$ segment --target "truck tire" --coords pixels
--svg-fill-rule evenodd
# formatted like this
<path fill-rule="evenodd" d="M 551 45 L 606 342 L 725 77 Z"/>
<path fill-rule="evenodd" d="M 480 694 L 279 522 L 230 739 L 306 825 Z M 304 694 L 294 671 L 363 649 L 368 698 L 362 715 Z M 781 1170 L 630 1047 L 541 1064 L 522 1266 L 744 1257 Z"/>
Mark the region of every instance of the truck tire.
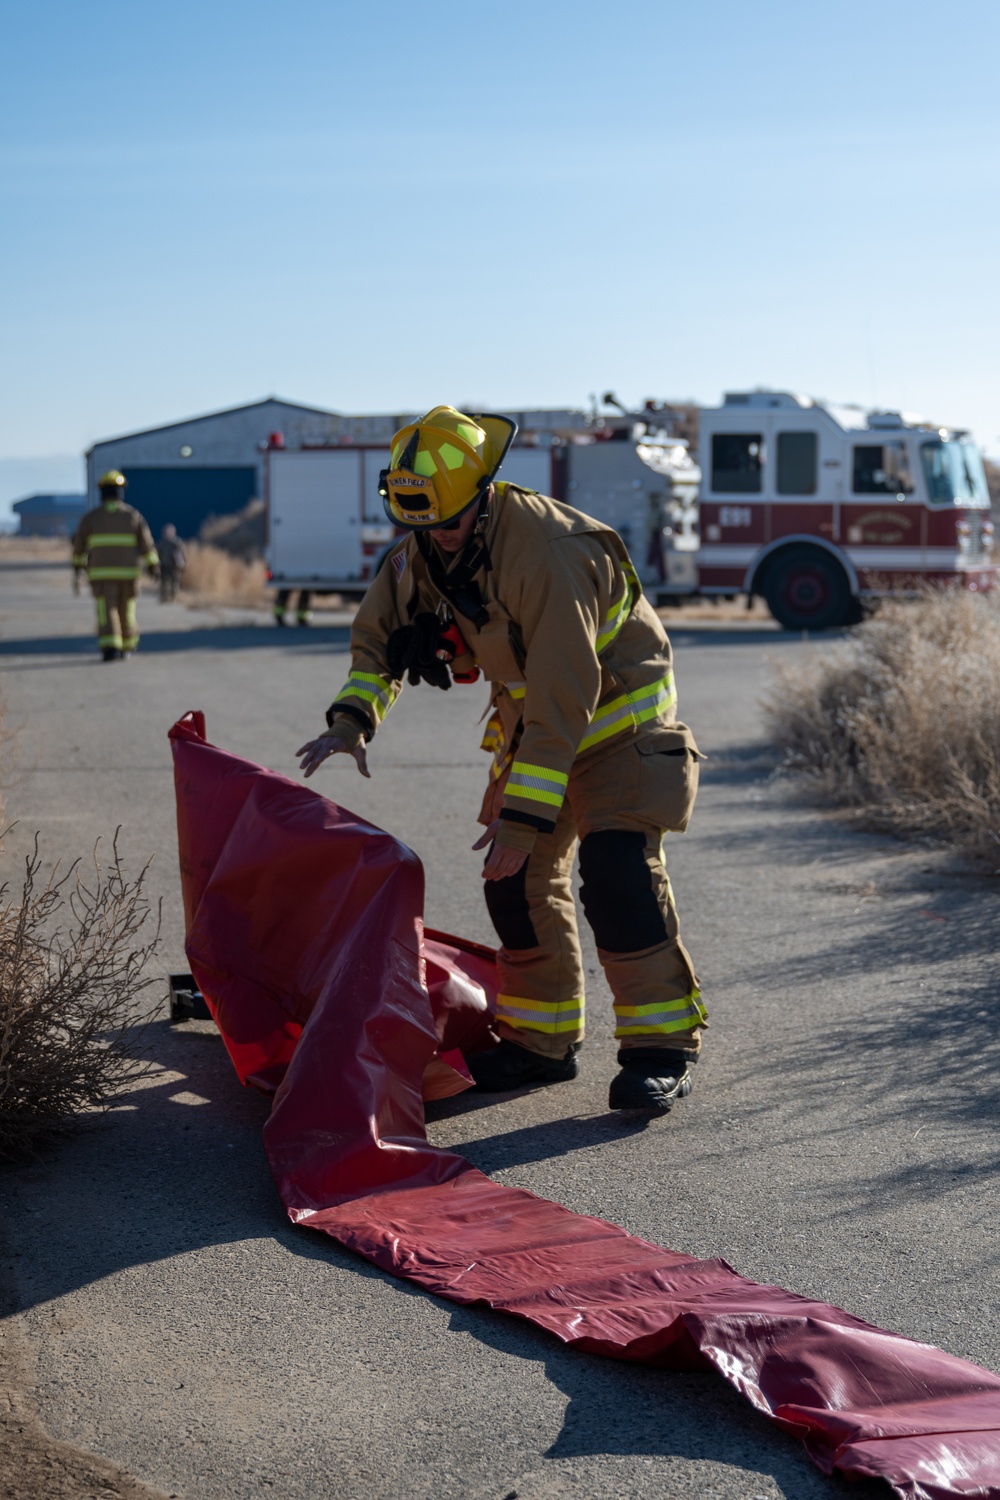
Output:
<path fill-rule="evenodd" d="M 754 592 L 762 594 L 772 615 L 786 630 L 824 630 L 850 623 L 855 602 L 846 573 L 835 558 L 821 549 L 803 545 L 792 547 L 769 560 L 762 578 L 755 585 Z"/>

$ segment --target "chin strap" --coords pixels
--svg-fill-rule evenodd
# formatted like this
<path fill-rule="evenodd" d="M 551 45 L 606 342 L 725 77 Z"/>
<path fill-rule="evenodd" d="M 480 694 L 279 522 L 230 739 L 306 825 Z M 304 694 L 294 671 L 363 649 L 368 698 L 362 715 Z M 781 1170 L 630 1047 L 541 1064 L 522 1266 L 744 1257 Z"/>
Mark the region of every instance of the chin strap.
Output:
<path fill-rule="evenodd" d="M 439 554 L 433 546 L 427 533 L 419 529 L 415 534 L 417 546 L 426 563 L 431 580 L 453 609 L 472 621 L 477 630 L 481 630 L 489 620 L 482 591 L 475 578 L 480 571 L 492 572 L 492 562 L 487 544 L 481 532 L 488 514 L 488 490 L 482 498 L 473 533 L 469 541 L 450 569 L 446 569 Z"/>

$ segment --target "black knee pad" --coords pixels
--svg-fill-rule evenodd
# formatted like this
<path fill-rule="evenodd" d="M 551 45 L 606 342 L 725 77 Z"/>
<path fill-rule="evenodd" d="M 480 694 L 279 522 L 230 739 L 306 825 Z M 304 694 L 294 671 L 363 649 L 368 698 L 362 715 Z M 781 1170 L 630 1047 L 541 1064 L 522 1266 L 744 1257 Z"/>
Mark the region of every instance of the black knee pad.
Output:
<path fill-rule="evenodd" d="M 667 939 L 668 932 L 645 857 L 645 835 L 640 831 L 610 830 L 590 833 L 580 842 L 581 902 L 598 947 L 605 952 L 625 954 L 653 947 Z"/>
<path fill-rule="evenodd" d="M 492 922 L 503 948 L 514 951 L 538 947 L 538 940 L 532 924 L 526 893 L 527 860 L 517 873 L 502 879 L 485 881 L 485 899 Z"/>

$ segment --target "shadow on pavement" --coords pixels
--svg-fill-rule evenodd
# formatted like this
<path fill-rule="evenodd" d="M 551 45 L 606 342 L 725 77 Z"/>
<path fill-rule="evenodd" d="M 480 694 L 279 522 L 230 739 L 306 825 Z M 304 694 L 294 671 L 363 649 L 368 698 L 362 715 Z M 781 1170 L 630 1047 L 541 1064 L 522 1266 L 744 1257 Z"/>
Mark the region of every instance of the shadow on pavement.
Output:
<path fill-rule="evenodd" d="M 676 1371 L 602 1359 L 554 1342 L 539 1331 L 521 1326 L 516 1319 L 471 1307 L 453 1310 L 449 1326 L 508 1356 L 543 1362 L 547 1378 L 569 1397 L 561 1432 L 543 1457 L 552 1460 L 603 1455 L 642 1456 L 732 1465 L 771 1477 L 785 1495 L 796 1500 L 820 1500 L 849 1495 L 856 1500 L 884 1500 L 888 1493 L 884 1485 L 827 1478 L 813 1467 L 795 1438 L 780 1433 L 713 1372 Z M 753 1481 L 747 1477 L 747 1495 L 753 1493 Z M 668 1494 L 668 1476 L 662 1493 Z"/>
<path fill-rule="evenodd" d="M 977 874 L 945 855 L 859 828 L 798 803 L 796 818 L 774 818 L 774 789 L 761 791 L 767 825 L 746 827 L 747 781 L 737 760 L 728 782 L 743 812 L 742 826 L 700 835 L 703 847 L 715 844 L 749 882 L 785 866 L 811 895 L 809 909 L 791 909 L 772 935 L 777 961 L 757 941 L 749 948 L 740 975 L 741 992 L 798 997 L 821 993 L 834 977 L 842 993 L 834 1015 L 805 1034 L 781 1039 L 767 1066 L 778 1069 L 785 1111 L 791 1111 L 792 1139 L 843 1140 L 843 1161 L 853 1160 L 858 1129 L 888 1128 L 892 1138 L 901 1125 L 927 1118 L 919 1159 L 891 1165 L 864 1152 L 857 1186 L 873 1203 L 917 1205 L 968 1188 L 970 1182 L 992 1186 L 1000 1172 L 1000 993 L 996 965 L 1000 880 Z M 754 1056 L 734 1070 L 733 1078 L 750 1093 L 758 1092 L 762 1058 Z M 848 1109 L 829 1108 L 836 1096 L 852 1101 Z M 858 861 L 867 854 L 875 861 L 859 872 Z M 807 944 L 797 923 L 809 921 Z M 827 897 L 835 903 L 828 917 L 823 910 Z M 840 1188 L 830 1188 L 834 1207 Z"/>
<path fill-rule="evenodd" d="M 139 655 L 209 650 L 244 650 L 255 647 L 328 650 L 331 644 L 347 646 L 350 638 L 350 627 L 345 625 L 313 626 L 307 630 L 289 629 L 281 631 L 271 625 L 225 625 L 173 631 L 142 631 Z M 13 638 L 0 639 L 0 656 L 84 656 L 100 662 L 94 639 L 88 636 L 54 636 L 50 637 Z"/>
<path fill-rule="evenodd" d="M 326 1237 L 291 1227 L 285 1217 L 264 1158 L 260 1135 L 270 1101 L 237 1085 L 220 1039 L 210 1022 L 176 1027 L 154 1021 L 149 1052 L 161 1070 L 123 1100 L 127 1110 L 52 1148 L 51 1161 L 5 1170 L 2 1175 L 9 1215 L 6 1252 L 19 1312 L 126 1269 L 214 1246 L 258 1240 L 275 1241 L 296 1256 L 331 1264 L 369 1281 L 387 1282 L 387 1275 Z M 555 1459 L 602 1454 L 671 1457 L 742 1466 L 772 1478 L 786 1496 L 801 1500 L 843 1495 L 868 1500 L 885 1495 L 882 1486 L 851 1485 L 819 1475 L 796 1443 L 755 1413 L 715 1375 L 671 1371 L 602 1360 L 555 1344 L 539 1331 L 508 1317 L 475 1308 L 454 1308 L 449 1326 L 515 1358 L 543 1363 L 547 1377 L 570 1398 L 562 1430 L 545 1457 Z M 487 1172 L 587 1148 L 635 1128 L 615 1115 L 534 1126 L 465 1144 L 461 1154 Z M 428 1293 L 394 1280 L 394 1295 L 427 1299 Z M 489 1096 L 466 1096 L 466 1108 L 489 1103 Z M 405 1328 L 405 1302 L 400 1301 L 400 1329 Z"/>
<path fill-rule="evenodd" d="M 569 1116 L 474 1140 L 465 1139 L 451 1147 L 486 1174 L 532 1163 L 553 1160 L 590 1148 L 643 1133 L 657 1117 L 644 1118 L 625 1112 L 609 1112 L 595 1116 Z M 459 1115 L 469 1114 L 496 1103 L 499 1096 L 469 1091 L 450 1100 L 425 1107 L 429 1125 Z M 504 1100 L 515 1100 L 527 1091 L 522 1090 L 503 1095 Z"/>
<path fill-rule="evenodd" d="M 845 638 L 850 633 L 844 630 L 831 631 L 820 634 L 779 630 L 763 625 L 738 628 L 714 627 L 700 628 L 679 622 L 673 625 L 667 616 L 662 621 L 675 651 L 682 649 L 686 652 L 696 648 L 711 649 L 721 647 L 744 646 L 750 649 L 771 651 L 792 646 L 799 647 L 805 639 L 814 642 L 831 643 Z"/>

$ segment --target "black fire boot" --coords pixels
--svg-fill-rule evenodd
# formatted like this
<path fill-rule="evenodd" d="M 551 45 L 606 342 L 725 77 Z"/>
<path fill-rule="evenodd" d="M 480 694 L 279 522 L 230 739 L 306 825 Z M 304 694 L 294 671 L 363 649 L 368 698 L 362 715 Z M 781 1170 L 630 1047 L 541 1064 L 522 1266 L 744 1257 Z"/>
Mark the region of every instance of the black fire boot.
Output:
<path fill-rule="evenodd" d="M 102 661 L 107 662 L 118 660 L 119 653 L 116 648 L 110 647 L 102 647 Z"/>
<path fill-rule="evenodd" d="M 613 1110 L 632 1110 L 660 1114 L 668 1113 L 675 1099 L 687 1097 L 693 1085 L 688 1067 L 697 1059 L 681 1051 L 655 1047 L 620 1048 L 617 1058 L 622 1071 L 610 1082 L 609 1108 Z"/>
<path fill-rule="evenodd" d="M 504 1092 L 531 1085 L 545 1085 L 576 1078 L 578 1070 L 577 1055 L 580 1043 L 570 1044 L 563 1058 L 550 1058 L 532 1051 L 504 1038 L 496 1047 L 488 1051 L 470 1056 L 466 1061 L 478 1089 L 487 1092 Z"/>

